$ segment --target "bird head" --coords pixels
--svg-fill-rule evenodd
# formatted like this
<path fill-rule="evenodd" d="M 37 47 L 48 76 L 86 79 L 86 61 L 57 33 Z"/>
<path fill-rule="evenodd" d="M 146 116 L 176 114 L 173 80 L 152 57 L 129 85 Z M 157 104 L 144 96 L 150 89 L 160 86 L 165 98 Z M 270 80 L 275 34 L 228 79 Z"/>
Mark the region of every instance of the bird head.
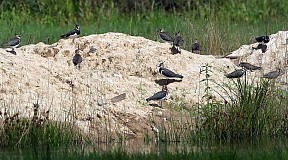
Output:
<path fill-rule="evenodd" d="M 164 63 L 165 61 L 161 62 L 160 63 L 158 66 L 159 67 L 164 67 Z"/>
<path fill-rule="evenodd" d="M 16 38 L 21 39 L 21 35 L 19 34 L 15 34 L 15 36 Z"/>
<path fill-rule="evenodd" d="M 165 30 L 166 29 L 163 28 L 159 29 L 159 32 L 165 32 Z"/>
<path fill-rule="evenodd" d="M 175 36 L 180 36 L 180 31 L 179 31 L 175 33 Z"/>
<path fill-rule="evenodd" d="M 80 26 L 77 24 L 76 23 L 75 28 L 76 30 L 80 30 Z"/>

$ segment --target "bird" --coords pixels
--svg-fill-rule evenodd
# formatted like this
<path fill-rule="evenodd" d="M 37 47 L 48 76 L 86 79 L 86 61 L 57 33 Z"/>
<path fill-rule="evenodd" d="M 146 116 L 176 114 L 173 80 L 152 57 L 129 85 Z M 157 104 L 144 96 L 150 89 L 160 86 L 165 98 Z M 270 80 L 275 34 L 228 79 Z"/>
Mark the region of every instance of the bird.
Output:
<path fill-rule="evenodd" d="M 162 40 L 166 42 L 173 43 L 174 39 L 163 29 L 165 28 L 161 28 L 159 32 L 159 35 Z"/>
<path fill-rule="evenodd" d="M 180 31 L 178 31 L 175 35 L 174 42 L 173 40 L 173 45 L 177 46 L 178 47 L 183 46 L 184 42 L 184 41 L 181 36 L 180 33 Z"/>
<path fill-rule="evenodd" d="M 166 77 L 169 78 L 181 78 L 182 80 L 183 76 L 182 75 L 175 73 L 172 71 L 166 68 L 164 68 L 164 62 L 162 62 L 158 65 L 160 74 L 161 74 Z"/>
<path fill-rule="evenodd" d="M 74 65 L 75 66 L 81 67 L 79 66 L 82 61 L 82 55 L 81 57 L 79 48 L 75 50 L 75 55 L 73 57 L 72 61 Z"/>
<path fill-rule="evenodd" d="M 13 50 L 11 51 L 5 50 L 8 52 L 13 52 L 15 48 L 19 46 L 21 41 L 21 35 L 17 34 L 16 33 L 15 37 L 11 38 L 9 41 L 2 45 L 7 48 L 11 48 Z"/>
<path fill-rule="evenodd" d="M 64 38 L 72 38 L 74 40 L 72 41 L 73 43 L 75 38 L 77 38 L 80 34 L 80 26 L 76 24 L 74 29 L 65 34 L 64 34 L 59 37 Z"/>
<path fill-rule="evenodd" d="M 268 43 L 270 41 L 270 37 L 267 35 L 265 36 L 263 36 L 255 37 L 255 40 L 260 43 L 261 42 Z"/>
<path fill-rule="evenodd" d="M 170 49 L 172 54 L 179 54 L 177 53 L 181 54 L 181 50 L 178 48 L 174 46 L 176 45 L 173 45 Z"/>
<path fill-rule="evenodd" d="M 243 68 L 239 69 L 238 69 L 230 73 L 225 75 L 227 78 L 239 78 L 243 76 L 245 74 L 246 70 Z"/>
<path fill-rule="evenodd" d="M 267 50 L 267 45 L 266 44 L 262 44 L 265 42 L 261 42 L 261 43 L 256 46 L 258 47 L 252 47 L 252 49 L 259 50 L 257 49 L 261 49 L 262 53 L 265 53 Z"/>
<path fill-rule="evenodd" d="M 152 95 L 151 97 L 147 98 L 146 99 L 147 102 L 152 101 L 150 100 L 157 101 L 162 101 L 167 99 L 168 93 L 167 86 L 163 86 L 161 91 L 158 92 Z"/>
<path fill-rule="evenodd" d="M 283 72 L 281 69 L 282 68 L 278 68 L 274 71 L 272 71 L 267 73 L 262 76 L 262 78 L 273 79 L 274 79 L 281 75 Z"/>
<path fill-rule="evenodd" d="M 241 67 L 243 67 L 248 70 L 252 71 L 257 70 L 261 70 L 262 68 L 263 67 L 259 67 L 251 64 L 247 62 L 240 62 L 239 65 Z"/>
<path fill-rule="evenodd" d="M 192 45 L 192 53 L 200 54 L 201 49 L 201 45 L 198 43 L 197 38 L 194 43 Z"/>

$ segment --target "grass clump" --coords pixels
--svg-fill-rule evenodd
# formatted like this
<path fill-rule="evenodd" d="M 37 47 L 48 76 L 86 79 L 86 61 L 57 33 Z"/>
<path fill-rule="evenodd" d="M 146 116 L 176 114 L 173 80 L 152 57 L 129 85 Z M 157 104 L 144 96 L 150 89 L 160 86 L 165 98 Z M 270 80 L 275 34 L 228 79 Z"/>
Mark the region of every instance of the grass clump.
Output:
<path fill-rule="evenodd" d="M 67 146 L 73 144 L 82 143 L 83 136 L 77 128 L 71 124 L 62 122 L 62 123 L 54 121 L 49 120 L 49 111 L 46 111 L 44 115 L 40 115 L 39 108 L 39 104 L 34 104 L 33 109 L 33 118 L 24 118 L 19 116 L 19 112 L 13 115 L 8 115 L 7 112 L 1 113 L 1 117 L 0 140 L 1 147 L 32 147 L 43 146 L 48 145 L 52 147 L 61 146 Z"/>
<path fill-rule="evenodd" d="M 263 137 L 268 137 L 287 136 L 287 125 L 287 112 L 284 102 L 285 98 L 279 94 L 280 89 L 273 87 L 272 82 L 266 80 L 262 80 L 255 84 L 249 84 L 246 79 L 242 80 L 238 79 L 235 83 L 234 89 L 230 88 L 231 95 L 228 96 L 231 98 L 223 103 L 218 101 L 212 101 L 203 106 L 201 111 L 202 121 L 200 125 L 202 127 L 196 132 L 201 135 L 201 136 L 211 140 L 230 141 L 249 139 L 255 139 Z"/>

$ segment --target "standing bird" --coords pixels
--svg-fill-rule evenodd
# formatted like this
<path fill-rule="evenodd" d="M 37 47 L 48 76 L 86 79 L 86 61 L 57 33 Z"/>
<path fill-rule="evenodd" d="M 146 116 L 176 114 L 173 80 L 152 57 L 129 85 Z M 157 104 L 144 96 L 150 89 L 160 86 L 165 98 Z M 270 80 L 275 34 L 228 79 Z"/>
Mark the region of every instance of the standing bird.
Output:
<path fill-rule="evenodd" d="M 267 73 L 262 76 L 262 78 L 273 79 L 274 79 L 281 75 L 283 72 L 280 68 L 278 68 L 274 71 L 272 71 Z"/>
<path fill-rule="evenodd" d="M 60 36 L 62 38 L 72 38 L 73 39 L 72 42 L 73 44 L 76 37 L 77 38 L 80 34 L 80 26 L 76 24 L 74 29 L 71 31 L 67 33 Z"/>
<path fill-rule="evenodd" d="M 173 43 L 174 39 L 163 29 L 165 28 L 161 28 L 159 32 L 159 35 L 162 40 L 166 42 Z"/>
<path fill-rule="evenodd" d="M 181 54 L 181 50 L 178 48 L 174 46 L 176 45 L 173 45 L 170 49 L 172 54 L 174 55 L 175 54 L 179 54 L 177 53 Z"/>
<path fill-rule="evenodd" d="M 239 78 L 243 76 L 245 73 L 246 71 L 243 67 L 242 69 L 238 69 L 230 73 L 225 75 L 227 78 Z"/>
<path fill-rule="evenodd" d="M 81 57 L 79 48 L 75 50 L 75 55 L 73 57 L 72 61 L 75 67 L 76 66 L 77 68 L 77 65 L 79 69 L 80 68 L 80 64 L 82 61 L 82 55 Z"/>
<path fill-rule="evenodd" d="M 192 45 L 192 53 L 200 54 L 201 49 L 201 45 L 198 43 L 197 38 L 194 43 Z"/>
<path fill-rule="evenodd" d="M 184 42 L 184 41 L 180 35 L 180 31 L 178 31 L 175 35 L 174 42 L 173 40 L 173 45 L 177 46 L 178 47 L 183 46 Z"/>
<path fill-rule="evenodd" d="M 162 109 L 162 104 L 163 100 L 166 100 L 168 96 L 168 93 L 167 86 L 163 86 L 161 91 L 158 92 L 152 95 L 151 97 L 147 98 L 146 99 L 147 102 L 152 101 L 150 100 L 156 101 L 160 101 L 160 105 Z"/>
<path fill-rule="evenodd" d="M 164 68 L 164 62 L 162 62 L 158 65 L 160 74 L 161 74 L 166 77 L 169 78 L 181 78 L 182 80 L 183 76 L 182 75 L 174 73 L 174 72 L 166 68 Z"/>
<path fill-rule="evenodd" d="M 263 67 L 259 67 L 246 62 L 240 62 L 239 65 L 241 67 L 243 67 L 248 70 L 252 71 L 257 70 L 261 70 L 262 68 Z"/>
<path fill-rule="evenodd" d="M 10 53 L 14 52 L 17 53 L 13 50 L 20 45 L 21 39 L 21 35 L 16 34 L 15 37 L 11 38 L 9 41 L 2 45 L 7 48 L 11 48 L 12 50 L 11 51 L 5 50 L 8 52 L 12 52 Z"/>

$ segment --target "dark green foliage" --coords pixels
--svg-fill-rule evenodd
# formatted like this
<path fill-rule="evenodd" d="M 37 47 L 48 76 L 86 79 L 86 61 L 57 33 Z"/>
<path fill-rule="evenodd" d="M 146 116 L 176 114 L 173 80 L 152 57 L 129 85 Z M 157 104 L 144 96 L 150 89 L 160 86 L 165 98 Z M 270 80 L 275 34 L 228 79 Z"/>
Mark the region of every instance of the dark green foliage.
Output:
<path fill-rule="evenodd" d="M 230 89 L 231 94 L 229 99 L 223 103 L 215 101 L 204 106 L 202 111 L 203 123 L 200 125 L 202 130 L 197 132 L 208 139 L 224 141 L 233 141 L 241 139 L 252 139 L 264 137 L 268 137 L 287 136 L 287 124 L 288 120 L 286 114 L 287 110 L 284 103 L 287 96 L 283 96 L 279 94 L 281 90 L 272 86 L 270 81 L 261 81 L 256 84 L 249 84 L 246 80 L 239 80 L 239 78 Z"/>
<path fill-rule="evenodd" d="M 20 147 L 34 147 L 48 145 L 52 147 L 59 146 L 65 146 L 73 144 L 82 143 L 83 135 L 81 135 L 79 130 L 74 126 L 66 122 L 61 123 L 59 122 L 49 120 L 49 111 L 45 112 L 45 116 L 39 114 L 39 104 L 34 104 L 33 116 L 31 119 L 27 118 L 21 118 L 18 113 L 10 116 L 5 112 L 1 117 L 2 122 L 2 126 L 0 129 L 0 148 L 3 147 L 15 146 Z"/>
<path fill-rule="evenodd" d="M 287 18 L 288 9 L 287 8 L 288 2 L 284 0 L 252 0 L 248 2 L 244 0 L 180 0 L 176 1 L 170 0 L 99 0 L 95 1 L 89 0 L 64 0 L 60 1 L 54 0 L 37 1 L 33 0 L 3 0 L 1 4 L 1 11 L 10 11 L 15 9 L 27 12 L 36 15 L 57 15 L 66 21 L 68 17 L 73 17 L 73 21 L 77 20 L 78 21 L 83 18 L 101 16 L 102 11 L 115 10 L 128 13 L 133 12 L 149 12 L 157 10 L 163 10 L 169 12 L 188 12 L 192 11 L 194 18 L 204 19 L 213 16 L 223 20 L 228 18 L 227 16 L 233 20 L 249 21 L 252 22 L 260 20 L 272 20 L 276 16 L 280 16 L 283 18 Z"/>

